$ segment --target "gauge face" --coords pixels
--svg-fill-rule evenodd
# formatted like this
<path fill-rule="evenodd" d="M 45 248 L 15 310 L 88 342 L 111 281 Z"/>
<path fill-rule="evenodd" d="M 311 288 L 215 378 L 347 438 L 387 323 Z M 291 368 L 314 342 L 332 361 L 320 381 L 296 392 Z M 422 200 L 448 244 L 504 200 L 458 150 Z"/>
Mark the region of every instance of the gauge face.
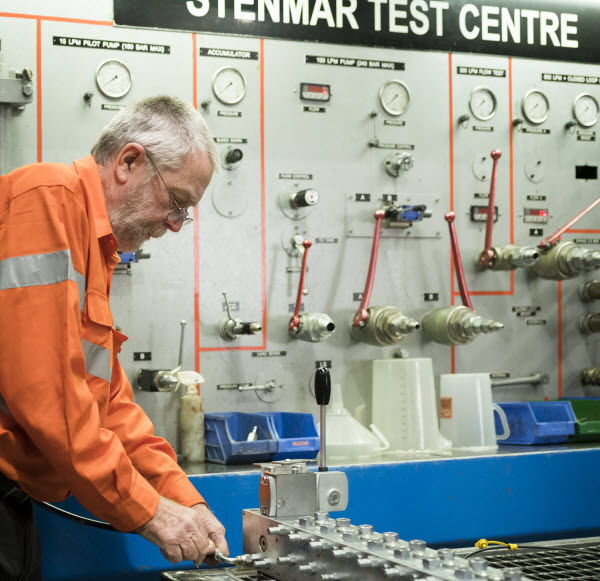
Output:
<path fill-rule="evenodd" d="M 598 121 L 600 110 L 597 100 L 590 94 L 584 93 L 575 98 L 573 105 L 573 114 L 576 120 L 581 126 L 588 127 L 593 126 Z"/>
<path fill-rule="evenodd" d="M 379 98 L 381 105 L 385 111 L 391 115 L 398 116 L 403 114 L 408 108 L 410 101 L 410 92 L 407 86 L 402 81 L 396 80 L 386 82 L 382 85 L 379 91 Z"/>
<path fill-rule="evenodd" d="M 132 78 L 130 70 L 122 61 L 115 59 L 109 59 L 100 63 L 96 72 L 96 80 L 99 90 L 106 96 L 112 98 L 119 98 L 125 96 L 130 90 L 132 86 Z"/>
<path fill-rule="evenodd" d="M 485 121 L 490 119 L 495 115 L 497 104 L 496 96 L 488 87 L 479 87 L 474 89 L 470 97 L 469 106 L 472 113 L 478 120 Z"/>
<path fill-rule="evenodd" d="M 530 89 L 524 96 L 522 102 L 522 110 L 523 114 L 528 121 L 533 124 L 539 124 L 543 122 L 548 118 L 550 110 L 549 102 L 545 94 L 536 89 Z"/>
<path fill-rule="evenodd" d="M 246 80 L 240 71 L 232 67 L 224 67 L 216 72 L 212 83 L 213 91 L 218 100 L 225 104 L 235 104 L 241 101 L 245 95 L 246 91 Z"/>

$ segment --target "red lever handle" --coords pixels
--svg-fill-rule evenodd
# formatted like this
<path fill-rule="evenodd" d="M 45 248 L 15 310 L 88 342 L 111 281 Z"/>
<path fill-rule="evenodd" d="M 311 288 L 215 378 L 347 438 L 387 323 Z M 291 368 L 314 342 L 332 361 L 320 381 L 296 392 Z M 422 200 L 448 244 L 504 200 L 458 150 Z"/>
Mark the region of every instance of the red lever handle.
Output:
<path fill-rule="evenodd" d="M 562 234 L 581 218 L 585 215 L 597 205 L 600 203 L 600 197 L 597 199 L 585 209 L 576 216 L 552 235 L 546 238 L 542 239 L 538 245 L 539 248 L 545 249 L 549 249 L 555 244 Z"/>
<path fill-rule="evenodd" d="M 451 247 L 454 259 L 456 271 L 457 280 L 462 301 L 464 306 L 468 307 L 469 309 L 474 310 L 467 290 L 463 267 L 460 255 L 454 222 L 455 218 L 455 212 L 449 212 L 445 214 L 445 219 L 449 224 L 449 228 L 451 243 Z"/>
<path fill-rule="evenodd" d="M 363 326 L 368 316 L 367 310 L 370 299 L 375 273 L 381 229 L 382 220 L 385 215 L 384 210 L 376 210 L 374 216 L 376 221 L 370 261 L 367 277 L 360 305 L 353 318 L 353 327 Z"/>
<path fill-rule="evenodd" d="M 491 178 L 490 191 L 488 199 L 488 207 L 486 225 L 486 229 L 484 245 L 484 249 L 480 255 L 479 263 L 483 267 L 489 267 L 490 263 L 494 257 L 494 254 L 492 248 L 492 234 L 494 218 L 497 172 L 498 161 L 501 156 L 501 150 L 493 150 L 491 154 L 493 165 Z"/>
<path fill-rule="evenodd" d="M 302 244 L 304 247 L 304 251 L 301 269 L 298 291 L 294 313 L 289 322 L 288 327 L 290 331 L 296 332 L 298 329 L 300 321 L 299 316 L 302 298 L 306 270 L 308 249 L 311 247 L 312 243 L 310 240 L 304 240 Z"/>

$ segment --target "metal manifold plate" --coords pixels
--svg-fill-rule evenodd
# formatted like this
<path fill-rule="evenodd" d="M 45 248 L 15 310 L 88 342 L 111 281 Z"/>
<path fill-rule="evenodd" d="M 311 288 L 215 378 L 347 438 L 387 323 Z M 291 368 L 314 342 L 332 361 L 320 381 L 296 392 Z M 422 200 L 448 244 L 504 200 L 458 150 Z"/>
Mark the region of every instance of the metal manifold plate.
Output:
<path fill-rule="evenodd" d="M 319 581 L 341 581 L 345 580 L 378 581 L 385 579 L 397 579 L 404 581 L 422 579 L 427 581 L 469 579 L 486 579 L 490 581 L 533 581 L 514 569 L 501 570 L 490 567 L 484 559 L 475 557 L 467 560 L 456 555 L 455 551 L 450 549 L 435 550 L 427 547 L 424 541 L 417 540 L 407 541 L 399 539 L 397 533 L 376 533 L 370 525 L 353 526 L 347 518 L 331 519 L 325 512 L 303 517 L 272 517 L 261 515 L 258 510 L 244 510 L 243 515 L 243 539 L 244 553 L 251 553 L 254 565 L 258 571 L 281 581 L 305 581 L 310 578 Z"/>

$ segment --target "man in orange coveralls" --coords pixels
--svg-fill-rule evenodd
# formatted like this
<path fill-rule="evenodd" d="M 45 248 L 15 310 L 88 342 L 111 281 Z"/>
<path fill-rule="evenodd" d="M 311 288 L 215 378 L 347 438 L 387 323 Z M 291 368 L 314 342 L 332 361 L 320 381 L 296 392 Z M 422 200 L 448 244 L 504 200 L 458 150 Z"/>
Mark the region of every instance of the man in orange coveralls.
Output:
<path fill-rule="evenodd" d="M 153 435 L 152 424 L 141 408 L 133 403 L 132 389 L 116 357 L 126 337 L 114 329 L 109 300 L 112 273 L 119 260 L 116 250 L 135 251 L 147 239 L 161 237 L 168 229 L 176 233 L 189 218 L 187 209 L 199 202 L 218 164 L 217 150 L 203 119 L 192 106 L 169 96 L 147 98 L 119 112 L 103 132 L 89 156 L 68 165 L 44 163 L 24 166 L 0 178 L 0 375 L 0 580 L 41 580 L 41 552 L 29 497 L 57 503 L 73 493 L 85 508 L 122 531 L 134 531 L 159 546 L 163 555 L 172 563 L 188 560 L 198 565 L 217 548 L 228 554 L 225 531 L 177 463 L 175 453 L 166 441 Z"/>

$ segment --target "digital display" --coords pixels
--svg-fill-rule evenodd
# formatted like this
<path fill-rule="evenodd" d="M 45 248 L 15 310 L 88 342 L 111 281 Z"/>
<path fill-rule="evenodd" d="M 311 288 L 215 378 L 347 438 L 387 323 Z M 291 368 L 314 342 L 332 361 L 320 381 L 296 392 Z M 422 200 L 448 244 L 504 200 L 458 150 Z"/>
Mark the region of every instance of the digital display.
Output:
<path fill-rule="evenodd" d="M 326 85 L 310 83 L 301 83 L 300 90 L 300 95 L 302 100 L 326 101 L 330 101 L 330 85 Z"/>
<path fill-rule="evenodd" d="M 524 208 L 523 217 L 525 223 L 547 223 L 549 219 L 548 208 Z"/>

